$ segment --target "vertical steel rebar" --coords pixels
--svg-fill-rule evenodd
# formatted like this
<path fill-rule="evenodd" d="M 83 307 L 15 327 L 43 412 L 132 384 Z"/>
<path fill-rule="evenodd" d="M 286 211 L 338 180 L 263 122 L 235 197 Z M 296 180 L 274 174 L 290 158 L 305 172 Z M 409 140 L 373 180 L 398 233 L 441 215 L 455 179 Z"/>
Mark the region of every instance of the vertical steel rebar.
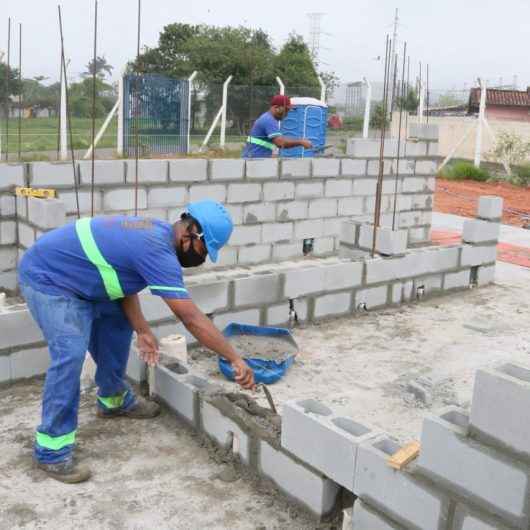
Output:
<path fill-rule="evenodd" d="M 22 25 L 20 22 L 19 27 L 19 91 L 19 101 L 18 124 L 18 160 L 21 161 L 22 135 L 22 115 L 23 95 L 22 72 Z"/>
<path fill-rule="evenodd" d="M 391 42 L 388 34 L 386 40 L 385 63 L 384 83 L 383 96 L 383 106 L 382 110 L 383 122 L 381 126 L 380 154 L 379 157 L 379 170 L 376 193 L 374 220 L 373 228 L 372 257 L 375 256 L 377 237 L 377 230 L 379 226 L 380 220 L 383 175 L 384 171 L 384 151 L 387 115 L 388 94 L 389 88 L 390 66 L 392 60 L 391 53 Z"/>
<path fill-rule="evenodd" d="M 429 100 L 430 96 L 429 85 L 429 64 L 427 64 L 426 67 L 426 120 L 427 126 L 429 123 Z"/>
<path fill-rule="evenodd" d="M 404 45 L 403 58 L 403 64 L 401 90 L 401 95 L 399 109 L 399 122 L 397 151 L 397 162 L 395 184 L 394 196 L 393 215 L 392 230 L 395 230 L 396 226 L 397 194 L 398 196 L 398 184 L 400 172 L 401 139 L 402 135 L 402 121 L 404 101 L 405 94 L 404 96 L 405 87 L 404 83 L 406 63 L 407 44 L 405 41 Z"/>
<path fill-rule="evenodd" d="M 9 96 L 10 66 L 11 44 L 11 17 L 8 20 L 8 35 L 7 58 L 7 66 L 5 82 L 5 114 L 6 118 L 5 141 L 5 159 L 7 163 L 9 159 L 9 117 L 10 119 L 9 110 Z"/>
<path fill-rule="evenodd" d="M 407 100 L 410 90 L 410 54 L 407 61 L 407 67 L 406 90 L 406 94 Z M 407 112 L 405 118 L 405 129 L 408 139 L 408 132 L 409 116 L 410 110 L 407 109 Z M 407 146 L 408 144 L 406 140 L 405 143 L 404 154 L 405 158 L 407 154 Z"/>
<path fill-rule="evenodd" d="M 62 52 L 61 51 L 60 64 L 59 91 L 59 95 L 57 109 L 58 122 L 57 133 L 57 157 L 56 155 L 57 162 L 60 158 L 60 149 L 61 127 L 62 123 L 61 122 L 61 87 L 63 76 Z"/>
<path fill-rule="evenodd" d="M 80 217 L 79 193 L 76 166 L 73 139 L 73 135 L 69 99 L 69 94 L 66 63 L 64 49 L 64 40 L 62 18 L 61 8 L 59 4 L 58 9 L 61 45 L 61 51 L 62 71 L 64 76 L 67 118 L 70 140 L 70 146 L 72 162 L 73 176 L 76 200 L 77 216 L 79 220 Z"/>
<path fill-rule="evenodd" d="M 96 103 L 97 81 L 97 43 L 98 21 L 98 0 L 95 0 L 94 36 L 93 72 L 92 73 L 92 142 L 91 165 L 91 217 L 94 217 L 95 209 L 95 204 L 94 200 L 95 192 L 95 158 L 96 114 Z"/>
<path fill-rule="evenodd" d="M 139 176 L 138 178 L 139 170 L 139 113 L 140 109 L 139 80 L 138 78 L 140 74 L 140 47 L 141 25 L 141 0 L 138 0 L 138 17 L 137 40 L 137 63 L 136 68 L 137 70 L 135 78 L 135 98 L 136 102 L 135 107 L 135 181 L 134 204 L 135 217 L 138 215 L 138 192 Z"/>

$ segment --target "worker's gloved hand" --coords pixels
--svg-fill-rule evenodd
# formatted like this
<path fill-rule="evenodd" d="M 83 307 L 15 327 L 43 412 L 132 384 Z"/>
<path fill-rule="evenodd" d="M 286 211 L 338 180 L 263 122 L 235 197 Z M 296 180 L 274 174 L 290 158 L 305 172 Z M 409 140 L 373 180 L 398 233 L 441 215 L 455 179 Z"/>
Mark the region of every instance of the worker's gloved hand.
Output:
<path fill-rule="evenodd" d="M 309 140 L 306 139 L 302 140 L 302 146 L 306 149 L 311 149 L 313 146 L 312 142 Z"/>
<path fill-rule="evenodd" d="M 235 375 L 235 379 L 238 384 L 245 389 L 250 390 L 254 390 L 255 388 L 254 374 L 253 371 L 246 363 L 243 359 L 239 359 L 231 363 L 234 369 Z"/>
<path fill-rule="evenodd" d="M 158 364 L 160 358 L 158 348 L 158 343 L 156 338 L 151 331 L 147 331 L 142 333 L 138 333 L 137 340 L 137 346 L 139 353 L 141 359 L 151 366 Z"/>

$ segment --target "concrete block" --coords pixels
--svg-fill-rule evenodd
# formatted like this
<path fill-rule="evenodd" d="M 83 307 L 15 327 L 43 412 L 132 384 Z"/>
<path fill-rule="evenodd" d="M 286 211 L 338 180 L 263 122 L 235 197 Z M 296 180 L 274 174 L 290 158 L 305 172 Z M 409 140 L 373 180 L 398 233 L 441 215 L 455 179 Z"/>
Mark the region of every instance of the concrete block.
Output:
<path fill-rule="evenodd" d="M 324 186 L 322 182 L 301 182 L 296 185 L 296 199 L 302 199 L 319 198 L 323 197 L 324 191 Z"/>
<path fill-rule="evenodd" d="M 10 362 L 11 366 L 11 378 L 13 381 L 45 374 L 50 363 L 50 359 L 47 347 L 41 347 L 18 351 L 12 354 Z"/>
<path fill-rule="evenodd" d="M 194 285 L 189 285 L 188 290 L 191 297 L 194 302 L 201 310 L 204 314 L 210 314 L 228 308 L 228 300 L 229 282 L 225 280 L 220 280 L 222 281 L 210 282 L 202 281 Z"/>
<path fill-rule="evenodd" d="M 285 271 L 284 296 L 286 298 L 295 298 L 324 291 L 325 272 L 323 267 L 309 267 L 305 268 L 298 268 L 291 270 Z"/>
<path fill-rule="evenodd" d="M 369 284 L 384 282 L 400 279 L 413 275 L 413 272 L 410 271 L 407 265 L 407 257 L 402 258 L 377 259 L 370 259 L 366 261 L 366 282 Z"/>
<path fill-rule="evenodd" d="M 408 177 L 404 179 L 402 186 L 402 193 L 424 193 L 429 191 L 426 186 L 426 179 L 422 177 Z"/>
<path fill-rule="evenodd" d="M 250 309 L 248 310 L 229 313 L 225 313 L 214 317 L 214 324 L 221 330 L 222 330 L 231 323 L 238 323 L 252 325 L 260 325 L 260 311 L 257 309 Z"/>
<path fill-rule="evenodd" d="M 495 279 L 495 272 L 496 268 L 494 264 L 493 266 L 481 266 L 478 268 L 477 281 L 477 285 L 480 286 L 486 285 L 492 283 L 494 283 Z"/>
<path fill-rule="evenodd" d="M 477 217 L 484 220 L 494 221 L 498 221 L 502 218 L 503 206 L 503 200 L 501 197 L 493 196 L 480 196 L 479 199 Z"/>
<path fill-rule="evenodd" d="M 408 142 L 404 145 L 403 152 L 404 156 L 417 157 L 422 157 L 427 156 L 428 152 L 428 142 L 417 141 L 415 142 Z"/>
<path fill-rule="evenodd" d="M 357 246 L 360 228 L 361 224 L 353 221 L 343 221 L 341 224 L 340 241 L 349 245 L 353 246 Z"/>
<path fill-rule="evenodd" d="M 338 203 L 337 199 L 317 199 L 309 202 L 309 217 L 315 219 L 329 217 L 336 217 L 338 209 Z"/>
<path fill-rule="evenodd" d="M 30 181 L 32 187 L 47 188 L 62 187 L 73 187 L 77 176 L 78 169 L 76 165 L 76 174 L 75 179 L 73 168 L 71 163 L 66 163 L 54 164 L 47 162 L 36 162 L 31 165 L 31 171 L 32 175 Z"/>
<path fill-rule="evenodd" d="M 164 366 L 159 365 L 155 367 L 154 388 L 154 394 L 163 400 L 169 407 L 194 426 L 198 426 L 199 420 L 199 414 L 198 393 L 200 389 L 208 386 L 207 380 L 191 375 L 178 375 Z"/>
<path fill-rule="evenodd" d="M 16 212 L 16 200 L 15 196 L 11 195 L 0 195 L 0 217 L 6 217 L 15 216 Z"/>
<path fill-rule="evenodd" d="M 27 218 L 27 212 L 28 208 L 27 206 L 28 198 L 26 197 L 21 197 L 17 196 L 16 198 L 16 202 L 17 216 L 19 219 L 23 218 Z"/>
<path fill-rule="evenodd" d="M 281 276 L 277 273 L 271 274 L 260 274 L 247 278 L 243 278 L 234 280 L 234 303 L 236 307 L 252 305 L 268 304 L 280 301 Z"/>
<path fill-rule="evenodd" d="M 408 211 L 413 209 L 413 196 L 409 195 L 401 195 L 397 197 L 396 208 L 398 212 Z M 391 209 L 393 209 L 394 199 L 392 196 L 390 202 Z"/>
<path fill-rule="evenodd" d="M 246 165 L 246 173 L 247 179 L 251 180 L 256 179 L 277 179 L 279 172 L 278 163 L 278 159 L 272 158 L 273 159 L 251 160 L 247 160 Z"/>
<path fill-rule="evenodd" d="M 138 165 L 138 183 L 143 184 L 147 183 L 168 182 L 169 166 L 167 160 L 139 160 Z M 136 160 L 126 160 L 126 182 L 132 184 L 136 182 Z"/>
<path fill-rule="evenodd" d="M 295 499 L 317 516 L 324 516 L 333 510 L 340 490 L 339 486 L 332 481 L 316 472 L 302 463 L 295 460 L 284 452 L 273 448 L 270 444 L 260 440 L 259 460 L 258 465 L 260 473 L 268 477 L 283 491 L 290 497 Z"/>
<path fill-rule="evenodd" d="M 353 509 L 353 515 L 352 526 L 353 530 L 407 530 L 402 526 L 398 525 L 380 513 L 370 507 L 359 499 L 357 499 L 354 504 Z"/>
<path fill-rule="evenodd" d="M 201 422 L 201 426 L 208 436 L 214 440 L 221 446 L 227 448 L 231 448 L 238 447 L 237 451 L 243 463 L 249 466 L 250 460 L 250 441 L 248 435 L 233 421 L 208 402 L 201 400 L 200 404 Z M 235 439 L 238 442 L 234 443 Z"/>
<path fill-rule="evenodd" d="M 435 124 L 410 124 L 409 129 L 409 137 L 413 138 L 417 138 L 421 140 L 437 141 L 439 137 L 439 126 Z"/>
<path fill-rule="evenodd" d="M 407 244 L 408 234 L 406 230 L 393 230 L 387 227 L 378 227 L 376 235 L 376 251 L 383 255 L 390 256 L 404 254 L 407 248 Z M 360 226 L 359 239 L 359 247 L 362 249 L 371 249 L 373 246 L 374 225 L 363 224 Z"/>
<path fill-rule="evenodd" d="M 96 160 L 94 166 L 94 181 L 95 185 L 124 184 L 125 182 L 125 162 L 121 160 Z M 91 185 L 92 179 L 92 162 L 88 160 L 84 160 L 79 162 L 80 181 L 82 185 Z"/>
<path fill-rule="evenodd" d="M 40 329 L 34 321 L 27 309 L 20 309 L 22 310 L 11 311 L 0 314 L 0 329 L 2 329 L 0 336 L 0 350 L 9 348 L 38 343 L 44 340 Z"/>
<path fill-rule="evenodd" d="M 77 213 L 77 201 L 75 192 L 65 191 L 59 191 L 58 198 L 64 203 L 67 215 Z M 78 193 L 80 213 L 87 213 L 91 212 L 92 204 L 92 192 L 80 191 Z M 94 212 L 101 212 L 102 208 L 102 194 L 98 188 L 94 193 Z"/>
<path fill-rule="evenodd" d="M 426 194 L 415 194 L 407 197 L 411 202 L 411 209 L 418 209 L 422 210 L 427 209 L 432 209 L 433 203 L 432 195 Z"/>
<path fill-rule="evenodd" d="M 367 168 L 367 176 L 378 177 L 381 169 L 381 166 L 379 160 L 369 160 Z M 393 160 L 383 160 L 383 176 L 393 176 Z"/>
<path fill-rule="evenodd" d="M 266 202 L 270 201 L 274 201 L 289 200 L 294 198 L 295 192 L 295 187 L 294 183 L 290 182 L 276 182 L 274 183 L 268 183 L 264 184 L 263 188 L 264 192 L 263 195 Z"/>
<path fill-rule="evenodd" d="M 240 180 L 244 178 L 245 168 L 245 161 L 241 159 L 216 159 L 210 161 L 210 178 L 212 181 L 221 180 Z"/>
<path fill-rule="evenodd" d="M 272 251 L 270 243 L 265 245 L 259 245 L 245 246 L 240 248 L 238 254 L 238 263 L 241 265 L 252 265 L 265 262 L 270 261 Z"/>
<path fill-rule="evenodd" d="M 358 216 L 363 214 L 363 197 L 350 197 L 343 199 L 339 199 L 338 204 L 338 216 Z"/>
<path fill-rule="evenodd" d="M 103 208 L 105 212 L 119 211 L 128 210 L 134 208 L 135 202 L 135 188 L 126 188 L 124 189 L 118 189 L 104 192 L 103 199 Z M 147 194 L 145 189 L 138 189 L 138 208 L 142 210 L 147 208 Z"/>
<path fill-rule="evenodd" d="M 361 290 L 355 293 L 355 307 L 357 310 L 361 306 L 365 306 L 369 310 L 386 305 L 388 300 L 388 289 L 386 285 L 384 286 L 368 289 Z"/>
<path fill-rule="evenodd" d="M 438 275 L 435 275 L 417 278 L 414 279 L 414 291 L 418 297 L 431 294 L 442 290 L 443 277 L 442 273 Z"/>
<path fill-rule="evenodd" d="M 227 199 L 229 203 L 238 203 L 255 202 L 261 199 L 261 184 L 230 184 L 228 187 L 228 199 Z"/>
<path fill-rule="evenodd" d="M 341 162 L 341 175 L 346 176 L 362 176 L 366 175 L 367 167 L 367 160 L 359 159 L 352 159 L 344 158 Z"/>
<path fill-rule="evenodd" d="M 0 245 L 9 245 L 16 244 L 17 240 L 17 236 L 16 221 L 2 221 L 0 224 Z"/>
<path fill-rule="evenodd" d="M 329 265 L 322 267 L 324 274 L 324 291 L 330 291 L 352 289 L 361 285 L 363 273 L 364 263 L 358 262 L 345 261 L 345 262 Z"/>
<path fill-rule="evenodd" d="M 276 219 L 279 221 L 285 221 L 306 219 L 308 215 L 308 201 L 293 201 L 291 202 L 284 202 L 276 204 Z"/>
<path fill-rule="evenodd" d="M 324 237 L 338 237 L 341 232 L 342 224 L 345 219 L 340 217 L 335 217 L 331 218 L 324 218 L 323 233 Z"/>
<path fill-rule="evenodd" d="M 0 357 L 0 383 L 7 382 L 11 380 L 11 374 L 10 355 L 4 355 Z"/>
<path fill-rule="evenodd" d="M 343 293 L 331 294 L 317 297 L 315 301 L 314 314 L 314 318 L 322 318 L 334 315 L 343 315 L 351 312 L 351 304 L 352 296 L 350 292 Z"/>
<path fill-rule="evenodd" d="M 526 413 L 530 404 L 530 369 L 514 364 L 505 364 L 493 369 L 479 369 L 476 374 L 470 417 L 470 426 L 469 430 L 472 436 L 491 445 L 499 446 L 508 452 L 517 454 L 530 460 L 530 425 L 521 419 Z"/>
<path fill-rule="evenodd" d="M 297 243 L 277 244 L 273 245 L 272 252 L 272 259 L 275 261 L 284 261 L 303 256 L 303 246 L 302 242 L 295 242 Z"/>
<path fill-rule="evenodd" d="M 309 399 L 302 401 L 291 401 L 284 403 L 282 417 L 282 447 L 353 493 L 353 485 L 358 447 L 360 443 L 375 437 L 378 433 L 371 428 L 361 424 L 349 418 L 334 415 L 330 408 L 315 400 Z"/>
<path fill-rule="evenodd" d="M 9 190 L 17 186 L 25 186 L 24 169 L 24 165 L 16 165 L 0 163 L 0 190 Z"/>
<path fill-rule="evenodd" d="M 313 177 L 332 177 L 340 175 L 340 165 L 341 161 L 337 158 L 315 158 L 312 160 L 313 172 Z"/>
<path fill-rule="evenodd" d="M 256 244 L 261 242 L 261 236 L 262 230 L 261 225 L 249 225 L 247 226 L 235 226 L 233 232 L 229 241 L 230 245 L 234 246 L 245 245 L 251 245 Z"/>
<path fill-rule="evenodd" d="M 434 194 L 434 193 L 436 189 L 436 176 L 433 176 L 426 179 L 426 187 L 425 189 L 427 193 L 429 193 Z"/>
<path fill-rule="evenodd" d="M 419 228 L 409 228 L 408 231 L 409 236 L 408 243 L 410 245 L 414 243 L 422 243 L 431 241 L 431 231 L 430 227 L 421 227 Z"/>
<path fill-rule="evenodd" d="M 273 243 L 283 241 L 290 241 L 293 236 L 293 223 L 267 223 L 262 225 L 262 241 L 265 243 Z"/>
<path fill-rule="evenodd" d="M 271 222 L 276 219 L 276 205 L 272 203 L 260 203 L 258 204 L 249 204 L 244 206 L 243 212 L 242 216 L 245 224 L 251 224 Z"/>
<path fill-rule="evenodd" d="M 147 199 L 147 208 L 174 208 L 178 206 L 182 206 L 186 204 L 188 200 L 186 188 L 184 187 L 154 187 L 149 189 Z"/>
<path fill-rule="evenodd" d="M 444 530 L 448 522 L 450 502 L 448 497 L 421 480 L 414 477 L 405 471 L 396 471 L 387 464 L 387 460 L 400 448 L 398 444 L 389 438 L 383 437 L 374 442 L 367 442 L 359 446 L 357 456 L 357 463 L 354 484 L 354 493 L 364 501 L 369 501 L 371 505 L 377 506 L 380 511 L 406 528 L 411 528 L 435 530 Z"/>
<path fill-rule="evenodd" d="M 237 263 L 237 256 L 238 252 L 236 248 L 226 247 L 226 246 L 222 248 L 219 254 L 218 260 L 216 264 L 210 263 L 212 262 L 207 262 L 209 267 L 234 267 Z"/>
<path fill-rule="evenodd" d="M 306 178 L 311 177 L 311 159 L 281 159 L 281 178 Z"/>
<path fill-rule="evenodd" d="M 28 197 L 28 218 L 31 223 L 43 229 L 52 229 L 63 225 L 66 221 L 66 208 L 64 203 L 58 199 L 43 199 L 32 197 Z"/>
<path fill-rule="evenodd" d="M 15 291 L 18 286 L 18 278 L 16 270 L 5 272 L 0 272 L 0 290 L 4 290 Z"/>
<path fill-rule="evenodd" d="M 497 253 L 496 245 L 486 246 L 479 246 L 463 245 L 461 257 L 461 267 L 470 267 L 493 263 L 496 261 Z"/>
<path fill-rule="evenodd" d="M 130 350 L 129 357 L 127 365 L 126 374 L 127 378 L 138 384 L 148 381 L 148 373 L 147 366 L 146 362 L 141 359 L 139 355 L 138 351 L 136 347 L 133 343 Z M 154 389 L 149 389 L 153 392 L 154 392 Z M 159 368 L 156 366 L 155 370 Z M 156 374 L 155 379 L 156 381 Z"/>
<path fill-rule="evenodd" d="M 433 160 L 420 160 L 416 162 L 416 168 L 415 173 L 416 175 L 427 176 L 436 175 L 438 168 L 438 163 Z"/>
<path fill-rule="evenodd" d="M 295 239 L 301 239 L 314 238 L 323 237 L 323 219 L 316 219 L 312 220 L 299 221 L 295 222 Z"/>
<path fill-rule="evenodd" d="M 454 521 L 451 530 L 510 530 L 499 518 L 490 515 L 480 514 L 463 504 L 458 504 L 455 510 Z"/>
<path fill-rule="evenodd" d="M 24 223 L 20 222 L 18 224 L 18 241 L 21 246 L 27 249 L 31 247 L 34 243 L 36 239 L 36 234 L 34 228 Z"/>
<path fill-rule="evenodd" d="M 208 170 L 208 160 L 204 159 L 178 159 L 178 160 L 169 160 L 169 179 L 173 182 L 182 182 L 186 183 L 191 182 L 199 182 L 207 180 Z"/>
<path fill-rule="evenodd" d="M 348 140 L 346 155 L 361 158 L 370 158 L 379 157 L 380 153 L 380 141 L 376 139 L 352 138 Z M 397 146 L 398 142 L 397 139 L 389 139 L 387 138 L 385 142 L 384 151 L 384 157 L 393 157 L 397 156 Z"/>
<path fill-rule="evenodd" d="M 289 304 L 285 302 L 282 304 L 274 305 L 267 308 L 266 316 L 267 320 L 266 324 L 269 326 L 274 326 L 287 324 L 289 317 Z M 303 322 L 307 320 L 308 314 L 308 305 L 306 300 L 302 299 L 298 299 L 293 301 L 299 322 Z"/>
<path fill-rule="evenodd" d="M 318 238 L 314 240 L 313 249 L 313 256 L 327 256 L 335 254 L 336 242 L 334 237 L 326 237 L 322 238 Z"/>
<path fill-rule="evenodd" d="M 459 289 L 464 289 L 470 287 L 470 270 L 466 268 L 466 270 L 454 273 L 445 274 L 443 286 L 444 286 L 444 290 Z"/>
<path fill-rule="evenodd" d="M 419 471 L 426 476 L 453 490 L 465 498 L 473 499 L 473 503 L 501 516 L 515 525 L 529 524 L 529 471 L 528 466 L 519 461 L 512 461 L 499 452 L 467 438 L 469 417 L 456 407 L 449 407 L 437 415 L 429 416 L 424 420 L 421 439 L 422 448 L 417 464 Z"/>
<path fill-rule="evenodd" d="M 468 219 L 464 221 L 462 240 L 466 243 L 477 244 L 491 242 L 497 242 L 500 234 L 500 224 L 476 219 Z"/>
<path fill-rule="evenodd" d="M 215 185 L 192 185 L 189 192 L 190 194 L 190 202 L 194 202 L 203 200 L 208 199 L 224 203 L 226 199 L 227 191 L 226 186 L 221 184 Z"/>
<path fill-rule="evenodd" d="M 17 265 L 17 249 L 14 247 L 0 247 L 0 271 L 9 271 L 15 269 Z"/>
<path fill-rule="evenodd" d="M 353 182 L 353 191 L 354 195 L 375 195 L 377 187 L 377 179 L 355 179 Z"/>
<path fill-rule="evenodd" d="M 347 197 L 351 195 L 352 191 L 352 180 L 348 179 L 328 179 L 325 184 L 325 197 Z"/>
<path fill-rule="evenodd" d="M 392 161 L 393 166 L 392 172 L 397 175 L 404 176 L 409 175 L 413 175 L 415 171 L 415 161 L 410 159 L 400 159 L 399 163 L 399 167 L 398 169 L 397 159 Z"/>

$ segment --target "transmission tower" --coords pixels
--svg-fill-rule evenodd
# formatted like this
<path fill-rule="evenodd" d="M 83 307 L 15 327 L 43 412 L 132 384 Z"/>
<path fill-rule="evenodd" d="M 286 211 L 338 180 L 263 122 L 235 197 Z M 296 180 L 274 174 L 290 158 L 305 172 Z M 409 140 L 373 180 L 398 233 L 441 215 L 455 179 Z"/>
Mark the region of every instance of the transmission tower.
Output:
<path fill-rule="evenodd" d="M 314 64 L 318 65 L 320 56 L 320 52 L 322 32 L 322 19 L 325 15 L 325 13 L 309 13 L 308 15 L 310 22 L 309 47 L 312 59 Z"/>

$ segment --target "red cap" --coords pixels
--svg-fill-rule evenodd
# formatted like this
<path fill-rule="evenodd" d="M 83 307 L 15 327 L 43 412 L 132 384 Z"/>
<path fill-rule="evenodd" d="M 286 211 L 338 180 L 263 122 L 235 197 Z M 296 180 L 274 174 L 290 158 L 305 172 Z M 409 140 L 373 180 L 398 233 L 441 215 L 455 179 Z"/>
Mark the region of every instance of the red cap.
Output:
<path fill-rule="evenodd" d="M 291 101 L 289 97 L 284 95 L 278 94 L 273 97 L 271 101 L 271 106 L 277 106 L 289 108 L 291 107 Z"/>

